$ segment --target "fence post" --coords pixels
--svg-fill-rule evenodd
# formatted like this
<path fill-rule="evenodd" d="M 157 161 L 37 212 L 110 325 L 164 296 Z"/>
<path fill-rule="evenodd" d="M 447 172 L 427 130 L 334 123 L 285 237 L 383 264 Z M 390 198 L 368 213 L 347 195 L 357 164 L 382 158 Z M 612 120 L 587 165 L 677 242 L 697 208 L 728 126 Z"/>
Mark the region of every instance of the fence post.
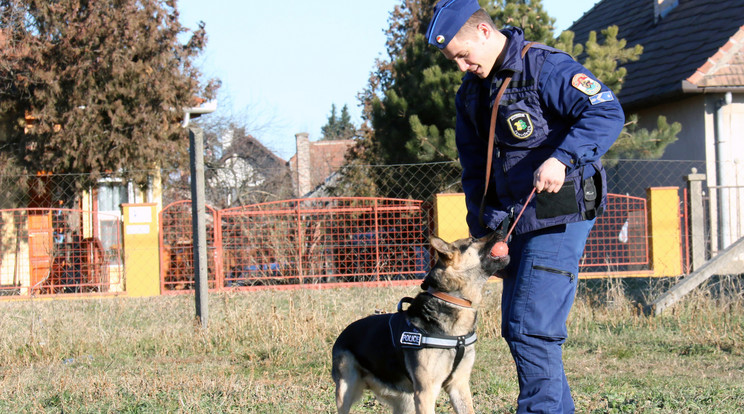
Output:
<path fill-rule="evenodd" d="M 123 218 L 123 242 L 124 248 L 123 253 L 125 274 L 126 292 L 131 297 L 157 296 L 161 293 L 160 289 L 161 285 L 159 267 L 159 233 L 158 214 L 154 203 L 147 204 L 122 204 Z"/>
<path fill-rule="evenodd" d="M 298 279 L 300 284 L 304 284 L 303 256 L 304 252 L 303 250 L 305 241 L 304 239 L 305 235 L 304 233 L 302 217 L 300 209 L 301 207 L 301 200 L 295 200 L 296 206 L 296 217 L 297 239 L 297 263 Z"/>
<path fill-rule="evenodd" d="M 380 233 L 379 221 L 378 210 L 378 200 L 379 199 L 375 198 L 373 204 L 373 213 L 375 230 L 374 231 L 375 257 L 377 258 L 375 268 L 375 280 L 378 281 L 380 280 L 380 268 L 381 262 L 379 245 Z"/>
<path fill-rule="evenodd" d="M 678 187 L 652 187 L 647 190 L 649 205 L 649 220 L 651 253 L 654 276 L 678 276 L 682 275 L 681 241 Z"/>
<path fill-rule="evenodd" d="M 440 193 L 434 195 L 434 219 L 435 225 L 434 234 L 438 237 L 448 242 L 452 242 L 458 239 L 465 238 L 469 236 L 469 230 L 466 219 L 467 211 L 464 193 Z"/>
<path fill-rule="evenodd" d="M 691 247 L 692 269 L 694 271 L 698 269 L 706 261 L 705 235 L 704 208 L 702 193 L 702 183 L 706 178 L 706 174 L 699 174 L 696 168 L 691 168 L 691 174 L 685 176 L 688 187 L 688 204 L 690 208 L 690 223 Z"/>
<path fill-rule="evenodd" d="M 202 328 L 207 329 L 208 311 L 208 287 L 207 246 L 205 208 L 205 192 L 203 146 L 203 131 L 197 127 L 189 127 L 190 144 L 192 212 L 193 242 L 193 258 L 194 268 L 196 316 L 200 322 Z"/>

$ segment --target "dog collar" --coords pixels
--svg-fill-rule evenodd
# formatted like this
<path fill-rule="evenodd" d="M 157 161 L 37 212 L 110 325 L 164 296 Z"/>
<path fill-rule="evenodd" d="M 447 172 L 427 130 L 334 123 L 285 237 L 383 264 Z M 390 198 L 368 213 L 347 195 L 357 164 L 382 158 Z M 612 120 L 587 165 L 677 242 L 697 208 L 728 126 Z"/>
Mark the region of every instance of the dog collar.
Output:
<path fill-rule="evenodd" d="M 428 293 L 437 298 L 446 302 L 459 306 L 470 308 L 472 307 L 472 302 L 463 298 L 459 298 L 449 294 L 436 290 L 431 287 L 427 288 L 427 293 Z"/>

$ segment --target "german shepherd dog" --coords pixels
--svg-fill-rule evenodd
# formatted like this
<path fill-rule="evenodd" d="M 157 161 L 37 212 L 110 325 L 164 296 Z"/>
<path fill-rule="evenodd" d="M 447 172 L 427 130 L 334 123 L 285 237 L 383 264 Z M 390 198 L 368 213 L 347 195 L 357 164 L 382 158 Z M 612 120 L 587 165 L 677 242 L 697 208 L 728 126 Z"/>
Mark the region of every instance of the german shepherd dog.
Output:
<path fill-rule="evenodd" d="M 336 405 L 339 413 L 349 413 L 352 404 L 359 399 L 365 389 L 371 389 L 378 399 L 393 407 L 393 413 L 434 413 L 436 400 L 442 386 L 449 395 L 455 413 L 474 413 L 469 381 L 475 357 L 474 345 L 477 308 L 481 301 L 484 287 L 489 277 L 508 265 L 509 256 L 495 257 L 490 256 L 491 247 L 503 238 L 498 231 L 490 235 L 480 239 L 461 239 L 450 244 L 436 237 L 431 238 L 431 245 L 437 253 L 437 263 L 422 282 L 422 291 L 413 298 L 403 298 L 396 313 L 372 315 L 352 323 L 339 335 L 332 349 L 332 376 L 336 385 Z M 407 310 L 402 309 L 404 303 L 408 304 Z"/>

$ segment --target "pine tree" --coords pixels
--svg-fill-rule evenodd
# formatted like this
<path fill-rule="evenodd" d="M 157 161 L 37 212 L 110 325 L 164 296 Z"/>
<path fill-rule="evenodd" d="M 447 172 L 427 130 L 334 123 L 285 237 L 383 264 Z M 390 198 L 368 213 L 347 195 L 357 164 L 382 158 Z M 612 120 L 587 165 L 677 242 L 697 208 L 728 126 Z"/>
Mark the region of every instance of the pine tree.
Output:
<path fill-rule="evenodd" d="M 436 0 L 403 0 L 391 14 L 387 45 L 388 60 L 378 60 L 367 87 L 360 95 L 363 104 L 364 134 L 357 147 L 357 164 L 393 164 L 456 160 L 455 135 L 455 95 L 463 76 L 454 64 L 428 45 L 424 37 Z M 566 51 L 579 60 L 616 93 L 620 91 L 627 71 L 621 64 L 638 59 L 643 50 L 640 45 L 628 49 L 625 40 L 617 39 L 618 29 L 612 26 L 602 31 L 602 42 L 593 34 L 585 45 L 575 45 L 573 32 L 565 31 L 555 39 L 553 33 L 554 20 L 544 11 L 540 0 L 481 0 L 480 5 L 491 14 L 498 27 L 510 25 L 521 27 L 525 32 L 525 38 L 541 42 Z M 618 140 L 618 144 L 630 150 L 621 152 L 628 157 L 644 154 L 662 154 L 665 146 L 674 141 L 680 129 L 679 124 L 668 125 L 660 120 L 659 125 L 665 127 L 651 132 L 639 130 L 631 123 Z M 613 157 L 620 152 L 610 150 L 607 157 Z M 630 145 L 622 144 L 623 140 L 630 140 Z M 399 177 L 382 177 L 388 180 Z"/>
<path fill-rule="evenodd" d="M 621 133 L 615 143 L 605 155 L 603 158 L 604 164 L 609 167 L 617 165 L 619 159 L 658 159 L 663 155 L 664 151 L 668 145 L 676 141 L 677 135 L 681 130 L 681 124 L 676 122 L 669 125 L 665 116 L 659 116 L 657 119 L 657 128 L 651 131 L 638 127 L 638 116 L 634 114 L 630 116 L 625 128 Z"/>
<path fill-rule="evenodd" d="M 332 103 L 331 114 L 328 118 L 327 123 L 321 128 L 322 136 L 321 140 L 338 140 L 351 139 L 356 136 L 356 128 L 352 122 L 348 110 L 348 106 L 344 105 L 339 116 L 336 115 L 336 105 Z"/>
<path fill-rule="evenodd" d="M 589 37 L 584 48 L 586 57 L 583 61 L 584 66 L 590 71 L 606 85 L 616 94 L 620 93 L 623 81 L 627 73 L 626 68 L 617 65 L 638 60 L 643 51 L 643 47 L 639 44 L 632 48 L 626 48 L 627 43 L 624 39 L 618 40 L 617 37 L 619 30 L 618 26 L 611 26 L 602 31 L 604 41 L 602 45 L 597 42 L 597 35 L 595 31 L 590 32 Z"/>
<path fill-rule="evenodd" d="M 378 153 L 369 155 L 369 160 L 384 163 L 400 163 L 456 160 L 457 156 L 454 139 L 455 110 L 454 97 L 464 75 L 440 53 L 436 53 L 427 43 L 424 35 L 431 17 L 435 0 L 405 0 L 391 12 L 390 26 L 386 32 L 388 36 L 387 50 L 390 61 L 377 61 L 377 70 L 371 77 L 367 89 L 361 94 L 365 110 L 365 119 L 369 121 L 374 132 L 375 149 Z M 500 26 L 515 24 L 523 25 L 528 38 L 544 42 L 551 41 L 553 19 L 543 10 L 540 1 L 502 1 L 480 1 L 482 5 Z"/>
<path fill-rule="evenodd" d="M 93 181 L 102 175 L 113 174 L 146 183 L 146 171 L 158 165 L 165 167 L 183 162 L 188 146 L 187 133 L 179 126 L 183 116 L 182 108 L 197 105 L 196 97 L 211 98 L 215 83 L 200 85 L 200 74 L 191 62 L 204 49 L 206 34 L 203 24 L 183 43 L 180 36 L 188 30 L 179 23 L 175 0 L 63 0 L 48 2 L 29 0 L 4 0 L 0 4 L 0 116 L 3 131 L 0 137 L 4 172 L 13 169 L 33 174 L 37 171 L 51 171 L 56 174 L 84 173 L 80 180 Z"/>

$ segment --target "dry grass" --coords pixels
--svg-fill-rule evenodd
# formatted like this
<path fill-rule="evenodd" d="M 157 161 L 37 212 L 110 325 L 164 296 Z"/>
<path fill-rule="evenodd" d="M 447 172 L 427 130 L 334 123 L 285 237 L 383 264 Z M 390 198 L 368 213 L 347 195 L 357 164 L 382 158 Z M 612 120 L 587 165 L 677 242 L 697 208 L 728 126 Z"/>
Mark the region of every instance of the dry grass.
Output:
<path fill-rule="evenodd" d="M 334 413 L 333 386 L 330 376 L 330 347 L 343 326 L 378 309 L 393 311 L 400 297 L 417 293 L 418 287 L 401 287 L 242 293 L 210 295 L 208 331 L 199 330 L 193 323 L 194 305 L 191 296 L 53 301 L 0 302 L 0 412 L 57 413 L 140 412 L 147 413 L 185 412 Z M 663 317 L 648 317 L 638 312 L 637 301 L 647 301 L 664 288 L 659 282 L 619 281 L 583 281 L 570 321 L 570 337 L 565 347 L 565 361 L 579 412 L 614 413 L 744 412 L 744 349 L 744 300 L 739 279 L 723 278 L 700 290 Z M 478 358 L 472 380 L 477 413 L 512 412 L 517 389 L 513 363 L 506 346 L 499 336 L 499 283 L 490 284 L 479 324 Z M 368 394 L 357 408 L 357 412 L 380 413 L 388 411 Z M 437 412 L 450 412 L 443 396 Z"/>

